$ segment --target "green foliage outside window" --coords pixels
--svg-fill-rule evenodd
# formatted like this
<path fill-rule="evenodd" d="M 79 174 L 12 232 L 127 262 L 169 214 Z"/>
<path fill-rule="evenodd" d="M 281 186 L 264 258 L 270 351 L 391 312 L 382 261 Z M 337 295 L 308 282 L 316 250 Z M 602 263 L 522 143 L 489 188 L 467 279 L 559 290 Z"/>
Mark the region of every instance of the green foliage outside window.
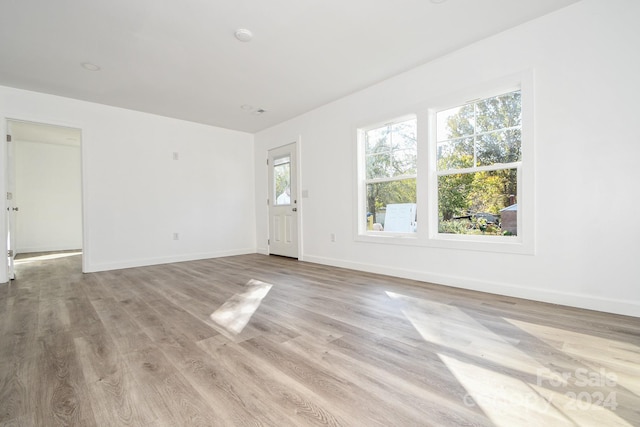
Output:
<path fill-rule="evenodd" d="M 417 157 L 416 120 L 412 119 L 397 123 L 393 123 L 369 130 L 365 132 L 366 190 L 366 205 L 367 213 L 373 217 L 371 223 L 381 222 L 387 205 L 399 203 L 416 203 L 416 189 Z"/>
<path fill-rule="evenodd" d="M 436 114 L 436 155 L 438 219 L 438 232 L 443 233 L 466 234 L 504 234 L 500 228 L 500 211 L 517 202 L 518 170 L 522 158 L 521 145 L 521 95 L 519 90 L 441 111 Z M 417 121 L 413 119 L 388 124 L 364 131 L 365 177 L 367 228 L 371 229 L 372 223 L 383 223 L 386 208 L 389 204 L 416 203 L 417 195 Z M 480 214 L 491 214 L 496 220 L 489 221 Z"/>
<path fill-rule="evenodd" d="M 500 210 L 516 202 L 517 198 L 517 168 L 512 165 L 521 160 L 521 111 L 520 92 L 516 91 L 437 113 L 437 170 L 443 172 L 438 175 L 438 201 L 439 233 L 476 234 L 480 228 L 473 223 L 474 213 L 488 213 L 499 216 Z M 490 224 L 480 231 L 484 234 L 488 231 L 492 234 L 502 234 L 497 224 Z M 477 171 L 477 167 L 488 167 L 495 170 L 485 170 Z"/>

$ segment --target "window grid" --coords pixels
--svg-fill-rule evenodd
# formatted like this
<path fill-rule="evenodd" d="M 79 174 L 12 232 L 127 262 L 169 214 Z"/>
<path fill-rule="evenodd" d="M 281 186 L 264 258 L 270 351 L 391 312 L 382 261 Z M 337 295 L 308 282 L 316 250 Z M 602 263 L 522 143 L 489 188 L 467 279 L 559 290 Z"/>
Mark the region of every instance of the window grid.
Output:
<path fill-rule="evenodd" d="M 417 143 L 416 139 L 417 121 L 415 116 L 405 117 L 394 121 L 361 129 L 362 140 L 361 140 L 364 156 L 362 187 L 364 198 L 362 206 L 366 217 L 365 230 L 372 232 L 397 230 L 395 226 L 383 227 L 391 217 L 387 215 L 389 209 L 396 211 L 404 206 L 409 210 L 413 204 L 412 216 L 415 215 L 417 172 Z M 409 227 L 399 232 L 415 232 L 415 221 L 412 229 Z"/>
<path fill-rule="evenodd" d="M 436 118 L 435 147 L 436 163 L 434 171 L 438 219 L 438 234 L 475 234 L 480 227 L 482 235 L 488 227 L 486 218 L 498 218 L 499 211 L 517 202 L 520 170 L 522 163 L 522 142 L 521 105 L 520 90 L 473 101 L 466 104 L 441 110 L 435 113 Z M 463 181 L 465 176 L 474 181 L 478 178 L 495 176 L 503 170 L 506 177 L 512 175 L 512 179 L 503 181 L 504 193 L 495 195 L 490 204 L 495 210 L 492 215 L 487 215 L 487 204 L 475 198 L 468 199 L 467 212 L 459 212 L 460 206 L 458 204 L 458 216 L 451 216 L 455 210 L 451 210 L 451 195 L 460 192 L 466 192 Z M 505 105 L 516 100 L 517 116 L 512 116 L 505 112 L 498 112 L 500 119 L 506 120 L 508 125 L 514 121 L 519 124 L 510 126 L 497 126 L 487 130 L 478 131 L 481 127 L 479 105 L 504 97 Z M 492 160 L 491 164 L 479 164 L 480 145 L 483 137 L 488 135 L 502 136 L 504 140 L 497 138 L 494 143 L 500 148 L 506 148 L 507 152 L 499 152 L 498 156 L 510 156 L 509 151 L 515 148 L 517 154 L 516 161 L 503 162 L 505 158 Z M 470 147 L 465 149 L 464 142 L 472 143 L 473 154 L 471 166 L 454 167 L 459 163 L 465 163 L 463 155 L 469 156 Z M 469 217 L 470 225 L 466 231 L 450 221 Z M 450 135 L 457 130 L 460 135 L 450 138 L 441 138 L 439 133 L 444 130 Z M 468 109 L 473 104 L 473 114 L 466 118 L 464 108 Z M 464 186 L 459 190 L 452 190 L 451 182 Z M 457 117 L 459 122 L 452 127 L 450 120 Z M 517 231 L 510 230 L 505 235 L 518 235 Z M 496 220 L 498 234 L 504 232 Z M 439 113 L 446 114 L 440 123 Z M 452 181 L 445 182 L 440 180 L 445 178 Z M 491 120 L 491 116 L 484 119 Z M 509 137 L 516 137 L 511 141 Z"/>

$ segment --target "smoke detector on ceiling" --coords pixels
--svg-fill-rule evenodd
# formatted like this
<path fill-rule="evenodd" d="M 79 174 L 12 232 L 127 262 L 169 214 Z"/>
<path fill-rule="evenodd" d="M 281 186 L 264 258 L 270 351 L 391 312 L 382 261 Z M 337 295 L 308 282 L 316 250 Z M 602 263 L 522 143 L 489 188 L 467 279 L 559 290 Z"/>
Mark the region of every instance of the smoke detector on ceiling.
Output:
<path fill-rule="evenodd" d="M 248 104 L 244 104 L 240 106 L 240 109 L 250 114 L 258 116 L 263 114 L 268 111 L 262 108 L 254 107 Z"/>
<path fill-rule="evenodd" d="M 81 66 L 87 70 L 92 71 L 99 71 L 101 68 L 98 66 L 92 63 L 88 62 L 83 62 L 85 63 L 81 63 Z"/>
<path fill-rule="evenodd" d="M 236 30 L 234 34 L 236 39 L 242 42 L 248 42 L 252 40 L 253 36 L 252 32 L 247 29 L 241 28 Z"/>

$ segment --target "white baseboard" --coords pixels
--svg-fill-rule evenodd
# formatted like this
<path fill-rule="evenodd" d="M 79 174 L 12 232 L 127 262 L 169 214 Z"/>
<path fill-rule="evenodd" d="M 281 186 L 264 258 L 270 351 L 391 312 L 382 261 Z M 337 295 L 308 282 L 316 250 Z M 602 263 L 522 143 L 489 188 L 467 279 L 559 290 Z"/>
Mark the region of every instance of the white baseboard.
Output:
<path fill-rule="evenodd" d="M 231 256 L 257 253 L 255 248 L 247 248 L 234 250 L 205 253 L 188 254 L 164 257 L 148 258 L 132 260 L 125 260 L 107 263 L 94 263 L 89 260 L 86 264 L 84 273 L 114 270 L 155 265 L 166 264 L 180 262 L 217 258 Z"/>
<path fill-rule="evenodd" d="M 589 295 L 547 290 L 496 282 L 484 281 L 462 276 L 444 275 L 412 270 L 400 269 L 391 267 L 346 261 L 337 259 L 309 255 L 305 255 L 305 261 L 320 264 L 333 266 L 415 280 L 453 287 L 502 295 L 549 303 L 636 317 L 640 317 L 640 302 L 628 301 L 616 299 L 597 297 Z"/>

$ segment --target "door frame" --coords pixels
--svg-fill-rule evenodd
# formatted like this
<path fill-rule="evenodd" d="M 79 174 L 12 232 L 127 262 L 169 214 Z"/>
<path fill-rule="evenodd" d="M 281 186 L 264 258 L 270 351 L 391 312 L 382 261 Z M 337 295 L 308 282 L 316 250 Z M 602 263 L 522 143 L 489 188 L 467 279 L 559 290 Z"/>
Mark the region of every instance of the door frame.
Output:
<path fill-rule="evenodd" d="M 296 166 L 295 170 L 296 188 L 296 192 L 290 196 L 297 200 L 297 213 L 296 217 L 297 235 L 297 249 L 298 254 L 297 258 L 300 262 L 304 260 L 303 241 L 303 226 L 304 204 L 301 195 L 303 194 L 302 185 L 302 178 L 301 155 L 302 146 L 301 136 L 296 137 L 284 144 L 270 147 L 266 149 L 265 158 L 268 162 L 270 151 L 291 145 L 295 145 L 295 156 Z M 265 170 L 266 176 L 266 189 L 267 199 L 271 200 L 270 189 L 270 169 L 272 165 L 268 164 Z M 270 206 L 267 206 L 266 214 L 267 230 L 267 240 L 270 238 L 271 232 Z M 267 254 L 271 254 L 269 243 L 267 246 Z"/>
<path fill-rule="evenodd" d="M 6 207 L 3 211 L 6 216 L 4 220 L 5 230 L 3 241 L 6 242 L 5 254 L 7 258 L 6 271 L 7 280 L 15 280 L 15 258 L 17 254 L 16 249 L 16 227 L 15 186 L 16 179 L 15 160 L 15 142 L 13 141 L 10 122 L 6 120 L 5 143 L 3 154 L 5 155 L 3 179 L 5 180 L 5 192 L 3 193 Z"/>
<path fill-rule="evenodd" d="M 82 273 L 86 272 L 87 268 L 90 250 L 89 240 L 87 236 L 88 224 L 89 222 L 86 204 L 88 199 L 86 181 L 87 147 L 85 143 L 86 137 L 86 133 L 82 125 L 77 123 L 63 122 L 40 117 L 28 117 L 17 115 L 9 115 L 3 114 L 0 118 L 0 130 L 2 130 L 2 143 L 0 146 L 0 162 L 3 172 L 7 167 L 7 143 L 5 135 L 8 134 L 9 122 L 26 122 L 38 124 L 70 128 L 76 129 L 80 131 L 80 153 L 81 169 L 80 173 L 81 195 L 82 263 Z M 2 201 L 0 204 L 0 230 L 2 242 L 0 248 L 3 252 L 3 260 L 8 251 L 7 244 L 8 231 L 7 227 L 7 212 L 8 202 L 6 197 L 8 185 L 6 178 L 5 173 L 0 173 L 0 194 Z M 8 267 L 0 269 L 0 283 L 5 283 L 9 281 L 8 274 Z"/>

